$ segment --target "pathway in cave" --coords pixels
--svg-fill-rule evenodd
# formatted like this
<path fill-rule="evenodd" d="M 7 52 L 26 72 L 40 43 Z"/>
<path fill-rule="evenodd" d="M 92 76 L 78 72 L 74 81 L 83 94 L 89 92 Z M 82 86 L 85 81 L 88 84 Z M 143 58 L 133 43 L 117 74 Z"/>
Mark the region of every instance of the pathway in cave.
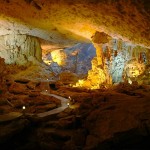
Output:
<path fill-rule="evenodd" d="M 41 94 L 45 95 L 52 96 L 60 100 L 61 100 L 61 107 L 59 107 L 55 109 L 42 113 L 37 114 L 37 117 L 42 117 L 40 118 L 44 117 L 58 113 L 59 113 L 64 110 L 64 109 L 68 107 L 67 105 L 68 99 L 65 98 L 54 94 L 50 94 L 45 92 L 41 92 Z"/>
<path fill-rule="evenodd" d="M 42 118 L 55 114 L 59 113 L 64 110 L 64 109 L 68 107 L 67 105 L 68 99 L 65 98 L 57 95 L 44 92 L 41 92 L 41 94 L 45 95 L 52 96 L 60 100 L 61 102 L 61 106 L 55 109 L 42 113 L 37 114 L 36 116 L 40 118 Z M 4 115 L 0 115 L 0 122 L 4 122 L 14 120 L 18 118 L 23 115 L 23 113 L 17 112 L 11 112 L 9 113 Z M 32 113 L 31 116 L 33 115 Z"/>

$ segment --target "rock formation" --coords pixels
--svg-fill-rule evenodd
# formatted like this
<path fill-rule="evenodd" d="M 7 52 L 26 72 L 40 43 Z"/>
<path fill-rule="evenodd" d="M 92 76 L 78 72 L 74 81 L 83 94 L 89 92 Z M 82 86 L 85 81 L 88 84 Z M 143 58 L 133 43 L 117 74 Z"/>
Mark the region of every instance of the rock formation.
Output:
<path fill-rule="evenodd" d="M 34 61 L 34 59 L 41 62 L 42 58 L 42 56 L 40 44 L 37 38 L 27 35 L 9 34 L 11 35 L 8 35 L 0 36 L 0 46 L 1 44 L 0 53 L 0 57 L 4 58 L 6 64 L 16 64 L 21 65 L 25 64 L 30 61 Z"/>
<path fill-rule="evenodd" d="M 82 83 L 83 85 L 78 84 L 81 86 L 84 86 L 88 88 L 94 89 L 98 89 L 103 84 L 111 84 L 112 82 L 111 77 L 109 75 L 108 70 L 104 62 L 104 57 L 103 48 L 103 44 L 105 44 L 109 42 L 109 36 L 106 34 L 102 32 L 96 32 L 92 37 L 92 41 L 94 46 L 96 50 L 96 57 L 93 58 L 92 63 L 92 69 L 88 71 L 88 75 L 87 80 L 83 81 Z"/>
<path fill-rule="evenodd" d="M 50 68 L 55 75 L 57 75 L 64 71 L 68 71 L 72 72 L 76 74 L 81 78 L 84 76 L 86 76 L 90 68 L 91 70 L 91 61 L 96 55 L 94 46 L 91 44 L 83 43 L 79 43 L 71 47 L 59 50 L 47 50 L 43 49 L 42 52 L 42 58 L 45 63 L 49 65 Z"/>
<path fill-rule="evenodd" d="M 104 0 L 100 1 L 94 0 L 73 0 L 60 0 L 56 2 L 55 0 L 46 0 L 42 1 L 38 0 L 18 0 L 12 1 L 8 0 L 1 0 L 0 6 L 1 14 L 1 19 L 0 23 L 4 26 L 0 28 L 2 29 L 0 32 L 1 36 L 8 27 L 10 33 L 15 28 L 19 28 L 15 31 L 34 36 L 42 37 L 42 39 L 48 40 L 55 44 L 56 46 L 61 45 L 69 45 L 77 43 L 77 41 L 83 41 L 90 42 L 92 34 L 97 31 L 106 33 L 111 36 L 115 38 L 121 38 L 127 41 L 131 41 L 137 44 L 144 45 L 149 47 L 150 35 L 149 8 L 149 0 L 143 0 L 133 1 L 129 0 L 125 1 L 119 0 L 114 1 L 112 0 Z M 8 26 L 5 21 L 13 24 Z M 29 28 L 23 28 L 22 24 L 23 25 Z M 20 23 L 20 25 L 15 24 L 15 22 Z M 5 30 L 3 30 L 5 25 Z M 38 30 L 40 29 L 45 31 Z"/>

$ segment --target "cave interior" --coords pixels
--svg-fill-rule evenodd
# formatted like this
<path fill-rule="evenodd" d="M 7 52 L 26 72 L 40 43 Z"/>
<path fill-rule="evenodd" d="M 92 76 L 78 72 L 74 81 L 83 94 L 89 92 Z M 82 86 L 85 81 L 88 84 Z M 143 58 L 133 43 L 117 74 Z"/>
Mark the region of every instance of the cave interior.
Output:
<path fill-rule="evenodd" d="M 100 150 L 150 150 L 150 20 L 150 0 L 144 0 L 85 0 L 81 1 L 61 0 L 56 1 L 54 0 L 1 0 L 0 7 L 0 149 L 5 150 L 32 150 L 36 149 L 43 150 Z"/>

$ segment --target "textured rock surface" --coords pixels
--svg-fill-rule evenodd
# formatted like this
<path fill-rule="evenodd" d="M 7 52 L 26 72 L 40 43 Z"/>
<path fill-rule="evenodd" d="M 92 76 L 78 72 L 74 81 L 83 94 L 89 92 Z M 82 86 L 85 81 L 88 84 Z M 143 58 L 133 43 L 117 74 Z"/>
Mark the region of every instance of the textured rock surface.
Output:
<path fill-rule="evenodd" d="M 4 59 L 0 57 L 0 94 L 3 94 L 4 91 L 6 91 L 6 86 L 5 83 L 6 85 L 5 79 L 6 73 L 7 75 L 6 66 L 4 62 Z"/>
<path fill-rule="evenodd" d="M 25 64 L 30 61 L 33 61 L 34 63 L 34 59 L 38 61 L 41 61 L 41 58 L 42 56 L 40 44 L 37 38 L 32 36 L 24 35 L 11 34 L 9 35 L 0 36 L 0 47 L 1 45 L 0 52 L 0 57 L 4 58 L 6 64 L 21 64 L 19 65 Z"/>
<path fill-rule="evenodd" d="M 80 75 L 81 78 L 87 74 L 89 69 L 91 69 L 91 61 L 96 54 L 94 46 L 91 44 L 80 43 L 78 44 L 77 44 L 72 47 L 59 50 L 55 50 L 51 52 L 51 50 L 42 50 L 42 58 L 45 63 L 50 65 L 51 70 L 54 74 L 55 76 L 64 71 L 68 71 L 78 74 L 76 75 Z"/>
<path fill-rule="evenodd" d="M 138 44 L 144 44 L 145 46 L 149 46 L 150 36 L 150 24 L 149 19 L 150 15 L 149 0 L 130 1 L 130 0 L 125 1 L 119 0 L 115 1 L 111 0 L 96 1 L 86 0 L 78 1 L 80 0 L 71 1 L 73 0 L 60 0 L 56 2 L 55 0 L 46 0 L 42 1 L 38 0 L 21 0 L 10 1 L 3 0 L 0 4 L 1 18 L 1 25 L 0 36 L 6 32 L 19 32 L 36 36 L 41 37 L 55 43 L 59 43 L 56 45 L 68 45 L 69 42 L 74 43 L 77 41 L 90 41 L 93 34 L 97 31 L 102 31 L 114 37 L 121 38 L 134 42 Z M 13 23 L 16 21 L 19 23 L 24 22 L 24 26 Z M 65 40 L 69 38 L 74 40 L 67 40 Z M 42 31 L 37 28 L 46 30 Z M 27 9 L 29 11 L 23 11 Z M 4 22 L 7 20 L 9 22 Z"/>

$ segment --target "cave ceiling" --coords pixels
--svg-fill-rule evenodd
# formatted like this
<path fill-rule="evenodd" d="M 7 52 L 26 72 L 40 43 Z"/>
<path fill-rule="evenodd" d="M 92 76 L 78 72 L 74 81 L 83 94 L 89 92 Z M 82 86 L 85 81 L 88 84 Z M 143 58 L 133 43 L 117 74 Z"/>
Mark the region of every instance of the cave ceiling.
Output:
<path fill-rule="evenodd" d="M 73 0 L 22 0 L 0 0 L 0 36 L 10 34 L 27 34 L 38 37 L 49 42 L 42 42 L 45 47 L 49 44 L 52 48 L 59 47 L 66 47 L 75 44 L 79 42 L 91 42 L 91 36 L 97 31 L 104 32 L 114 38 L 118 38 L 146 47 L 150 47 L 150 0 Z"/>

